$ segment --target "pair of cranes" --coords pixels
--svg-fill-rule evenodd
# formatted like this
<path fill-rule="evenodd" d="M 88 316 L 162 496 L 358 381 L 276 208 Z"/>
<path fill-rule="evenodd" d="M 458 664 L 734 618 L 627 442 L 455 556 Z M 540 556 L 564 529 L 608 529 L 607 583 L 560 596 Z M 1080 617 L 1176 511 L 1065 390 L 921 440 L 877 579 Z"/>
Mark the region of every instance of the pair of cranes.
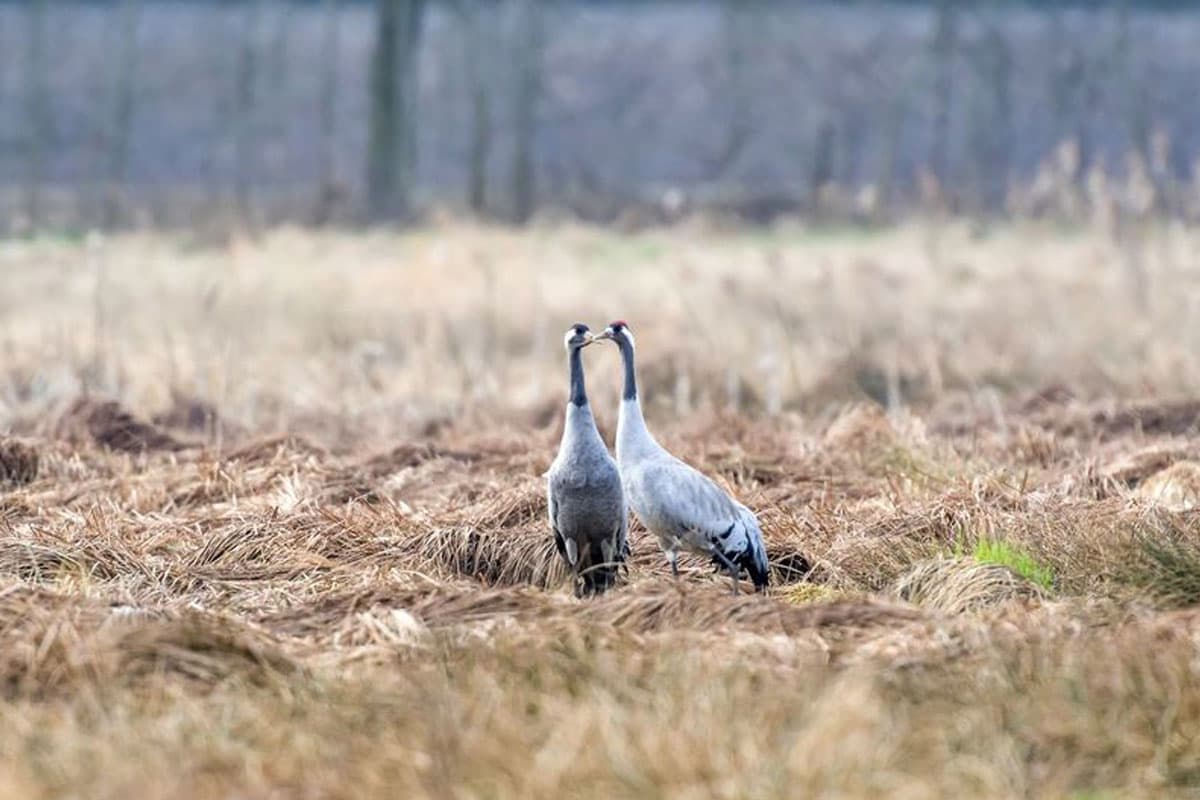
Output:
<path fill-rule="evenodd" d="M 653 438 L 644 421 L 637 387 L 633 333 L 624 321 L 615 321 L 597 336 L 583 323 L 574 324 L 563 338 L 569 364 L 570 392 L 563 435 L 558 453 L 547 474 L 549 517 L 557 549 L 576 576 L 576 594 L 581 596 L 600 594 L 615 583 L 619 567 L 629 555 L 627 503 L 646 528 L 657 537 L 676 577 L 678 573 L 677 557 L 681 548 L 707 556 L 732 576 L 734 593 L 744 569 L 759 592 L 768 584 L 768 560 L 756 516 L 701 473 L 669 453 Z M 587 399 L 581 350 L 598 341 L 611 341 L 619 347 L 624 373 L 614 461 L 598 431 Z"/>

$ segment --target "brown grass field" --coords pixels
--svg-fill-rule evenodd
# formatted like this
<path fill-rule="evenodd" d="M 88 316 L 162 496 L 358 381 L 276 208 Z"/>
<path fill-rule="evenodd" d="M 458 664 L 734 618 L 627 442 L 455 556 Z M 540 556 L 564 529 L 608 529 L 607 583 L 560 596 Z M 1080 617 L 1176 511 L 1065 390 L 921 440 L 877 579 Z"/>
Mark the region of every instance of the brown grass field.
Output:
<path fill-rule="evenodd" d="M 259 241 L 204 242 L 158 237 L 0 243 L 0 796 L 126 798 L 392 798 L 1175 797 L 1200 792 L 1200 461 L 1200 267 L 1196 232 L 1162 226 L 1116 242 L 1103 232 L 915 225 L 874 234 L 789 228 L 753 234 L 701 223 L 632 235 L 553 225 L 520 234 L 449 223 L 406 235 L 276 232 Z M 573 598 L 547 532 L 542 476 L 556 450 L 567 383 L 560 333 L 577 318 L 597 326 L 619 315 L 637 331 L 648 418 L 662 440 L 758 510 L 775 571 L 768 596 L 738 595 L 698 559 L 673 581 L 654 542 L 634 525 L 628 581 L 597 601 Z M 585 353 L 592 403 L 610 440 L 617 401 L 618 354 L 599 345 Z"/>

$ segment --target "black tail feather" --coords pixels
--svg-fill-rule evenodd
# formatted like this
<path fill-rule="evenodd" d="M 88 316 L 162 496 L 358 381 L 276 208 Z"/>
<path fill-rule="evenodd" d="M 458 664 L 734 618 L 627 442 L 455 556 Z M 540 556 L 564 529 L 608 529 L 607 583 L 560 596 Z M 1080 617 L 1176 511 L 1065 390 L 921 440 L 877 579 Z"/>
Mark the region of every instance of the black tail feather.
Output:
<path fill-rule="evenodd" d="M 761 592 L 765 591 L 769 583 L 769 575 L 767 570 L 762 570 L 752 557 L 747 557 L 741 565 L 748 572 L 753 583 L 756 592 Z"/>
<path fill-rule="evenodd" d="M 749 549 L 726 556 L 729 562 L 738 568 L 739 574 L 743 571 L 749 576 L 757 592 L 765 591 L 769 583 L 769 575 L 767 570 L 762 569 L 751 551 Z M 717 572 L 727 572 L 721 558 L 714 554 L 711 559 Z"/>

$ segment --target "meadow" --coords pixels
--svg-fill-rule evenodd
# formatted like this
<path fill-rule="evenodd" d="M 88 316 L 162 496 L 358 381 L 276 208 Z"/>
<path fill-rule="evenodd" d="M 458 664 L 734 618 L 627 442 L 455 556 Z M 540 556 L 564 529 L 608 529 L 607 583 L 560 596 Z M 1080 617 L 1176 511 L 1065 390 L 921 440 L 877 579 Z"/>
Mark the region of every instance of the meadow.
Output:
<path fill-rule="evenodd" d="M 632 234 L 552 223 L 517 232 L 446 221 L 404 234 L 275 231 L 254 239 L 137 234 L 0 242 L 0 796 L 127 798 L 568 798 L 977 797 L 1084 798 L 1193 796 L 1200 784 L 1200 367 L 1200 268 L 1195 230 L 1157 223 L 1120 238 L 1093 228 L 913 222 L 892 230 L 814 229 L 788 223 L 757 232 L 700 221 Z M 731 595 L 728 581 L 694 558 L 674 581 L 654 541 L 635 523 L 627 581 L 598 600 L 575 600 L 547 530 L 543 474 L 555 454 L 568 385 L 561 333 L 577 319 L 597 328 L 620 316 L 636 330 L 648 421 L 662 441 L 758 511 L 774 571 L 767 595 Z M 606 439 L 613 433 L 620 375 L 615 347 L 585 351 L 590 395 Z"/>

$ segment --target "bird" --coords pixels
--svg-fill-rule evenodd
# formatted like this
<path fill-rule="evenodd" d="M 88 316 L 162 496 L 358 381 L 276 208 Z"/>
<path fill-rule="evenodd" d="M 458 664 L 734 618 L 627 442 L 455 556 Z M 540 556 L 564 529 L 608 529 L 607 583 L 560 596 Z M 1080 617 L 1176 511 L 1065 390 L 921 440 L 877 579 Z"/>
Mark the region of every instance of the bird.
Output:
<path fill-rule="evenodd" d="M 617 462 L 628 504 L 647 530 L 656 535 L 674 574 L 678 578 L 678 553 L 682 549 L 710 557 L 718 569 L 725 568 L 733 579 L 733 592 L 738 593 L 738 579 L 744 569 L 757 591 L 765 591 L 768 584 L 769 564 L 758 520 L 752 511 L 731 497 L 711 479 L 671 454 L 657 442 L 646 426 L 637 389 L 634 336 L 628 324 L 622 319 L 611 323 L 594 341 L 610 340 L 618 346 L 623 361 L 624 379 L 616 439 Z"/>
<path fill-rule="evenodd" d="M 570 395 L 566 408 L 564 430 L 557 455 L 547 472 L 548 510 L 556 548 L 574 574 L 576 597 L 599 595 L 615 584 L 620 567 L 629 553 L 627 538 L 628 514 L 618 468 L 598 431 L 587 399 L 581 351 L 595 340 L 587 325 L 576 323 L 564 335 L 564 344 L 568 357 Z"/>

